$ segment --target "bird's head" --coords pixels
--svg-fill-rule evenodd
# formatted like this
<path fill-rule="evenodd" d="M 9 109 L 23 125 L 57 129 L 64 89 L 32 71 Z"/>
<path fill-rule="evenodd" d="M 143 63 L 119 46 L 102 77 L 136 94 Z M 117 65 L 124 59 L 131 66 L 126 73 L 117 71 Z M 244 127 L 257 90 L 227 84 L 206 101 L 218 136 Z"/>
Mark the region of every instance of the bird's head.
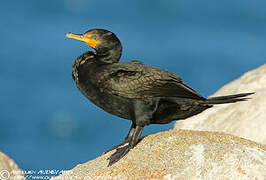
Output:
<path fill-rule="evenodd" d="M 71 38 L 82 41 L 83 42 L 90 46 L 91 48 L 95 49 L 97 55 L 105 57 L 105 61 L 108 61 L 117 62 L 120 58 L 122 50 L 122 46 L 119 39 L 117 38 L 115 34 L 110 31 L 102 29 L 91 29 L 83 34 L 79 34 L 69 33 L 66 34 L 66 37 Z"/>

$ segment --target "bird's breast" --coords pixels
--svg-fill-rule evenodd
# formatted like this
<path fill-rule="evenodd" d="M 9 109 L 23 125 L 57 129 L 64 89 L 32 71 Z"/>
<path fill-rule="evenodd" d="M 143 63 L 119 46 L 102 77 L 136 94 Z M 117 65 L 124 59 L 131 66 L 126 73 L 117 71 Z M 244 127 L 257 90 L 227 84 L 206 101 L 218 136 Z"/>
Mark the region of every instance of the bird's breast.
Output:
<path fill-rule="evenodd" d="M 76 85 L 80 92 L 93 103 L 107 112 L 125 119 L 132 119 L 132 103 L 130 99 L 124 98 L 114 95 L 102 92 L 100 89 L 102 88 L 98 86 L 94 83 L 95 79 L 92 80 L 93 76 L 91 76 L 88 74 L 80 73 L 77 68 L 77 70 L 73 70 L 73 77 L 76 83 Z"/>

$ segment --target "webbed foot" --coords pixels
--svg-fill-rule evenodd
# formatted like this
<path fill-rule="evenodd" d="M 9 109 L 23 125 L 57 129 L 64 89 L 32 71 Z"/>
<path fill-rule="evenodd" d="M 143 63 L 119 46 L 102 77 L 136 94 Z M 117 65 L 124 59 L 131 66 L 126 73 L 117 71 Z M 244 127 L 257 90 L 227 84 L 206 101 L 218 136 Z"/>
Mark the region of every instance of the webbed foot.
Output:
<path fill-rule="evenodd" d="M 144 128 L 140 126 L 136 126 L 136 127 L 130 130 L 129 134 L 130 139 L 129 144 L 123 147 L 119 148 L 117 148 L 115 153 L 114 153 L 108 158 L 109 162 L 108 166 L 110 166 L 117 162 L 118 161 L 126 155 L 130 150 L 131 149 L 137 144 L 140 138 L 141 133 L 143 129 Z"/>
<path fill-rule="evenodd" d="M 108 158 L 109 162 L 108 166 L 110 166 L 121 159 L 122 158 L 128 153 L 130 149 L 131 149 L 129 145 L 126 145 L 126 146 L 119 148 L 117 148 L 115 153 L 114 153 Z"/>

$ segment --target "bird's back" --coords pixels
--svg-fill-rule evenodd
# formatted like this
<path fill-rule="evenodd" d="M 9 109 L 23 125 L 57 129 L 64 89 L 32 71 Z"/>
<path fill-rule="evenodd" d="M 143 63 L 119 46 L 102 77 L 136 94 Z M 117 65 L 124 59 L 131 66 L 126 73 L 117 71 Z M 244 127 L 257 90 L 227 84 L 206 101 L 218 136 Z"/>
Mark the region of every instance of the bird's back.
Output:
<path fill-rule="evenodd" d="M 148 65 L 144 65 L 137 61 L 132 61 L 128 62 L 116 63 L 105 65 L 96 70 L 97 79 L 92 80 L 94 85 L 98 87 L 100 91 L 106 93 L 115 95 L 126 98 L 135 99 L 143 99 L 157 97 L 180 97 L 196 99 L 205 99 L 198 94 L 195 90 L 184 84 L 181 78 L 175 74 L 159 68 L 152 66 Z"/>

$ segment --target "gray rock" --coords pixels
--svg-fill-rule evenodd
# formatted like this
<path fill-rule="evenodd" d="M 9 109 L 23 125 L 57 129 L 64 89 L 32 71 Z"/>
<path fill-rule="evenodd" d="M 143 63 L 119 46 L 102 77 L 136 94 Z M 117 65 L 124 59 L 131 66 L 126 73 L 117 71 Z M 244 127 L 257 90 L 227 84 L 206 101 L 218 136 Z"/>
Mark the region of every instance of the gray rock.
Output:
<path fill-rule="evenodd" d="M 17 164 L 10 158 L 6 155 L 4 153 L 0 152 L 0 179 L 3 180 L 25 180 L 22 170 L 18 168 Z"/>
<path fill-rule="evenodd" d="M 241 138 L 235 136 L 217 132 L 206 132 L 183 130 L 171 130 L 150 135 L 146 137 L 133 149 L 123 158 L 111 167 L 107 167 L 108 163 L 107 159 L 114 151 L 105 154 L 93 160 L 77 166 L 73 169 L 65 172 L 59 176 L 52 179 L 53 180 L 88 179 L 176 179 L 262 179 L 266 179 L 266 146 Z"/>
<path fill-rule="evenodd" d="M 255 92 L 257 93 L 249 97 L 252 98 L 245 102 L 239 102 L 234 104 L 218 105 L 205 111 L 202 113 L 187 119 L 183 121 L 177 121 L 175 125 L 175 129 L 185 129 L 209 131 L 217 131 L 224 132 L 248 139 L 261 143 L 266 144 L 266 64 L 256 69 L 246 73 L 238 79 L 226 85 L 213 95 L 211 96 L 216 96 L 232 94 L 247 92 Z"/>

